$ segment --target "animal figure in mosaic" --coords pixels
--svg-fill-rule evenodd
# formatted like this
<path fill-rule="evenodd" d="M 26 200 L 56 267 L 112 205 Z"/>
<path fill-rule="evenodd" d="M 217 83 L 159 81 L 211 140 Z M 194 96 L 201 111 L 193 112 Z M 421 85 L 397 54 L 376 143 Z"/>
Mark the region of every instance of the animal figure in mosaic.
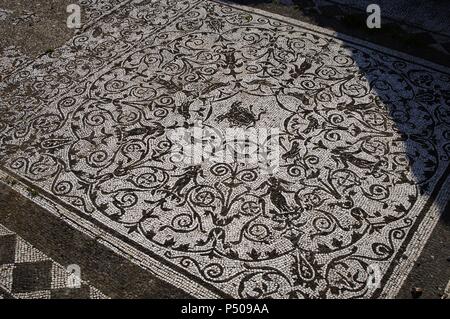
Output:
<path fill-rule="evenodd" d="M 262 111 L 257 116 L 253 111 L 253 105 L 250 105 L 248 109 L 241 106 L 242 102 L 237 101 L 233 103 L 229 111 L 217 117 L 217 121 L 220 122 L 227 119 L 231 126 L 252 127 L 261 119 L 262 115 L 266 113 L 266 111 Z"/>

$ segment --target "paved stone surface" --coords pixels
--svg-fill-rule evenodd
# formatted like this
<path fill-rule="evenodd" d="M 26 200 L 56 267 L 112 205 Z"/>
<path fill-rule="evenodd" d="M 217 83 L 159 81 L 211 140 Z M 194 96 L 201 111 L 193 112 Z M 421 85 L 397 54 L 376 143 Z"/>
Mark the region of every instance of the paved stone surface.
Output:
<path fill-rule="evenodd" d="M 450 275 L 450 263 L 448 259 L 450 248 L 450 202 L 443 210 L 440 221 L 435 227 L 419 257 L 415 260 L 414 265 L 408 277 L 405 281 L 402 288 L 396 298 L 412 298 L 411 290 L 415 287 L 419 287 L 423 289 L 423 293 L 421 298 L 428 299 L 440 298 L 444 295 L 444 291 Z"/>
<path fill-rule="evenodd" d="M 331 2 L 357 7 L 362 10 L 365 10 L 369 4 L 375 3 L 379 5 L 382 11 L 382 15 L 387 17 L 392 18 L 404 23 L 410 24 L 435 33 L 441 33 L 450 36 L 450 31 L 448 18 L 448 14 L 450 11 L 450 5 L 447 1 L 437 0 L 426 1 L 420 0 L 395 0 L 397 1 L 383 0 L 374 1 L 366 0 L 331 0 Z"/>
<path fill-rule="evenodd" d="M 440 106 L 449 106 L 450 78 L 447 69 L 315 27 L 265 13 L 210 1 L 132 1 L 116 8 L 95 27 L 85 29 L 63 46 L 12 73 L 1 84 L 0 157 L 3 181 L 57 216 L 63 216 L 80 231 L 93 232 L 118 253 L 132 255 L 149 271 L 196 297 L 217 296 L 248 297 L 395 297 L 439 216 L 439 209 L 447 199 L 449 113 Z M 276 139 L 281 149 L 279 172 L 271 176 L 263 173 L 258 165 L 241 162 L 230 163 L 207 161 L 198 166 L 175 161 L 173 132 L 181 128 L 194 131 L 197 126 L 216 138 L 222 148 L 232 143 L 222 137 L 226 128 L 279 129 Z M 366 284 L 375 268 L 381 274 L 381 288 Z"/>
<path fill-rule="evenodd" d="M 419 25 L 414 24 L 415 20 L 405 19 L 405 21 L 396 19 L 382 11 L 382 21 L 380 29 L 368 29 L 366 24 L 367 14 L 364 6 L 353 6 L 352 1 L 314 0 L 284 0 L 280 1 L 234 0 L 232 2 L 249 5 L 267 11 L 276 13 L 330 29 L 349 35 L 417 56 L 446 65 L 450 65 L 450 36 L 425 29 Z M 436 6 L 432 11 L 441 10 L 446 13 L 448 4 Z M 439 18 L 438 15 L 427 21 L 432 21 Z M 447 29 L 450 29 L 450 24 L 446 19 Z"/>
<path fill-rule="evenodd" d="M 106 16 L 118 5 L 124 4 L 118 0 L 82 0 L 78 1 L 66 0 L 33 1 L 19 0 L 15 1 L 5 0 L 0 0 L 0 80 L 4 79 L 14 70 L 16 70 L 26 65 L 37 57 L 51 53 L 54 49 L 61 46 L 80 30 L 77 30 L 68 28 L 66 23 L 67 17 L 67 4 L 77 3 L 82 9 L 82 18 L 83 28 L 88 28 L 102 17 Z"/>

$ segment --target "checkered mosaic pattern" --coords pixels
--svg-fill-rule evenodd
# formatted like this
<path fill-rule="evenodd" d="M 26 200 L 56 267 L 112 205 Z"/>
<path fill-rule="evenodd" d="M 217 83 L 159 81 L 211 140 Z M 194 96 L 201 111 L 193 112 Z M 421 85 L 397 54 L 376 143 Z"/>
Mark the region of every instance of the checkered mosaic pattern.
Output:
<path fill-rule="evenodd" d="M 16 234 L 0 224 L 0 299 L 12 298 L 23 299 L 107 299 L 108 297 L 88 283 L 82 280 L 80 288 L 68 288 L 68 280 L 69 274 L 63 266 L 55 262 Z"/>

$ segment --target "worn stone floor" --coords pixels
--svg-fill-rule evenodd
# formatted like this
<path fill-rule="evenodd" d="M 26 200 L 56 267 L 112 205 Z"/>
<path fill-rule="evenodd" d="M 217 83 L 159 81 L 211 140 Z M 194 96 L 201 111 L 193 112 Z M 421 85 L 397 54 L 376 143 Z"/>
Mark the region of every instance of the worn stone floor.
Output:
<path fill-rule="evenodd" d="M 212 1 L 132 0 L 122 1 L 82 0 L 82 28 L 74 31 L 64 26 L 68 1 L 27 2 L 0 1 L 0 35 L 13 34 L 0 40 L 0 225 L 0 293 L 3 298 L 189 298 L 410 298 L 412 288 L 423 290 L 420 297 L 443 298 L 450 274 L 449 259 L 448 186 L 450 150 L 450 69 L 437 57 L 445 52 L 396 47 L 388 35 L 363 34 L 329 16 L 320 23 L 316 14 L 291 11 L 290 18 L 281 15 L 290 8 L 281 4 L 260 4 Z M 74 265 L 80 270 L 81 284 L 74 291 L 63 287 Z"/>

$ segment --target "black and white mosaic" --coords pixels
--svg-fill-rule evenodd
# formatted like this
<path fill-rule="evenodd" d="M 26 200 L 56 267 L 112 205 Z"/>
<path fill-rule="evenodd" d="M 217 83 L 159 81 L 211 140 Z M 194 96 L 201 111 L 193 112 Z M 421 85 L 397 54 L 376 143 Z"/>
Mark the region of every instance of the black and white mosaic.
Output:
<path fill-rule="evenodd" d="M 83 23 L 81 29 L 75 29 L 75 33 L 78 33 L 89 27 L 104 16 L 108 15 L 113 10 L 127 3 L 129 1 L 117 0 L 79 0 L 74 2 L 80 6 L 82 13 L 82 19 Z M 9 76 L 12 72 L 17 71 L 26 66 L 34 60 L 30 57 L 23 53 L 20 47 L 5 45 L 0 41 L 0 81 L 2 81 Z M 44 18 L 35 13 L 30 11 L 18 12 L 0 8 L 0 23 L 15 25 L 29 25 L 40 22 Z"/>
<path fill-rule="evenodd" d="M 1 51 L 0 60 L 0 81 L 2 80 L 17 69 L 24 66 L 32 61 L 31 58 L 23 54 L 20 49 L 13 46 L 5 48 Z"/>
<path fill-rule="evenodd" d="M 77 227 L 96 228 L 107 245 L 153 271 L 157 275 L 196 296 L 229 296 L 243 298 L 321 298 L 393 297 L 439 216 L 439 202 L 448 198 L 445 178 L 450 156 L 450 74 L 446 69 L 304 24 L 249 9 L 211 1 L 140 1 L 120 6 L 96 25 L 75 36 L 70 43 L 15 73 L 0 84 L 0 162 L 2 170 L 38 191 L 32 200 L 60 215 L 75 216 Z M 205 130 L 233 128 L 279 128 L 279 143 L 282 151 L 279 170 L 273 175 L 261 174 L 257 165 L 209 162 L 194 166 L 172 161 L 170 133 L 178 128 L 189 127 L 200 120 Z M 381 285 L 369 284 L 372 269 L 379 269 Z"/>
<path fill-rule="evenodd" d="M 55 262 L 22 238 L 2 225 L 0 225 L 0 298 L 29 299 L 108 299 L 105 295 L 97 289 L 85 281 L 81 280 L 81 273 L 77 274 L 76 285 L 71 285 L 71 274 L 67 268 Z"/>

